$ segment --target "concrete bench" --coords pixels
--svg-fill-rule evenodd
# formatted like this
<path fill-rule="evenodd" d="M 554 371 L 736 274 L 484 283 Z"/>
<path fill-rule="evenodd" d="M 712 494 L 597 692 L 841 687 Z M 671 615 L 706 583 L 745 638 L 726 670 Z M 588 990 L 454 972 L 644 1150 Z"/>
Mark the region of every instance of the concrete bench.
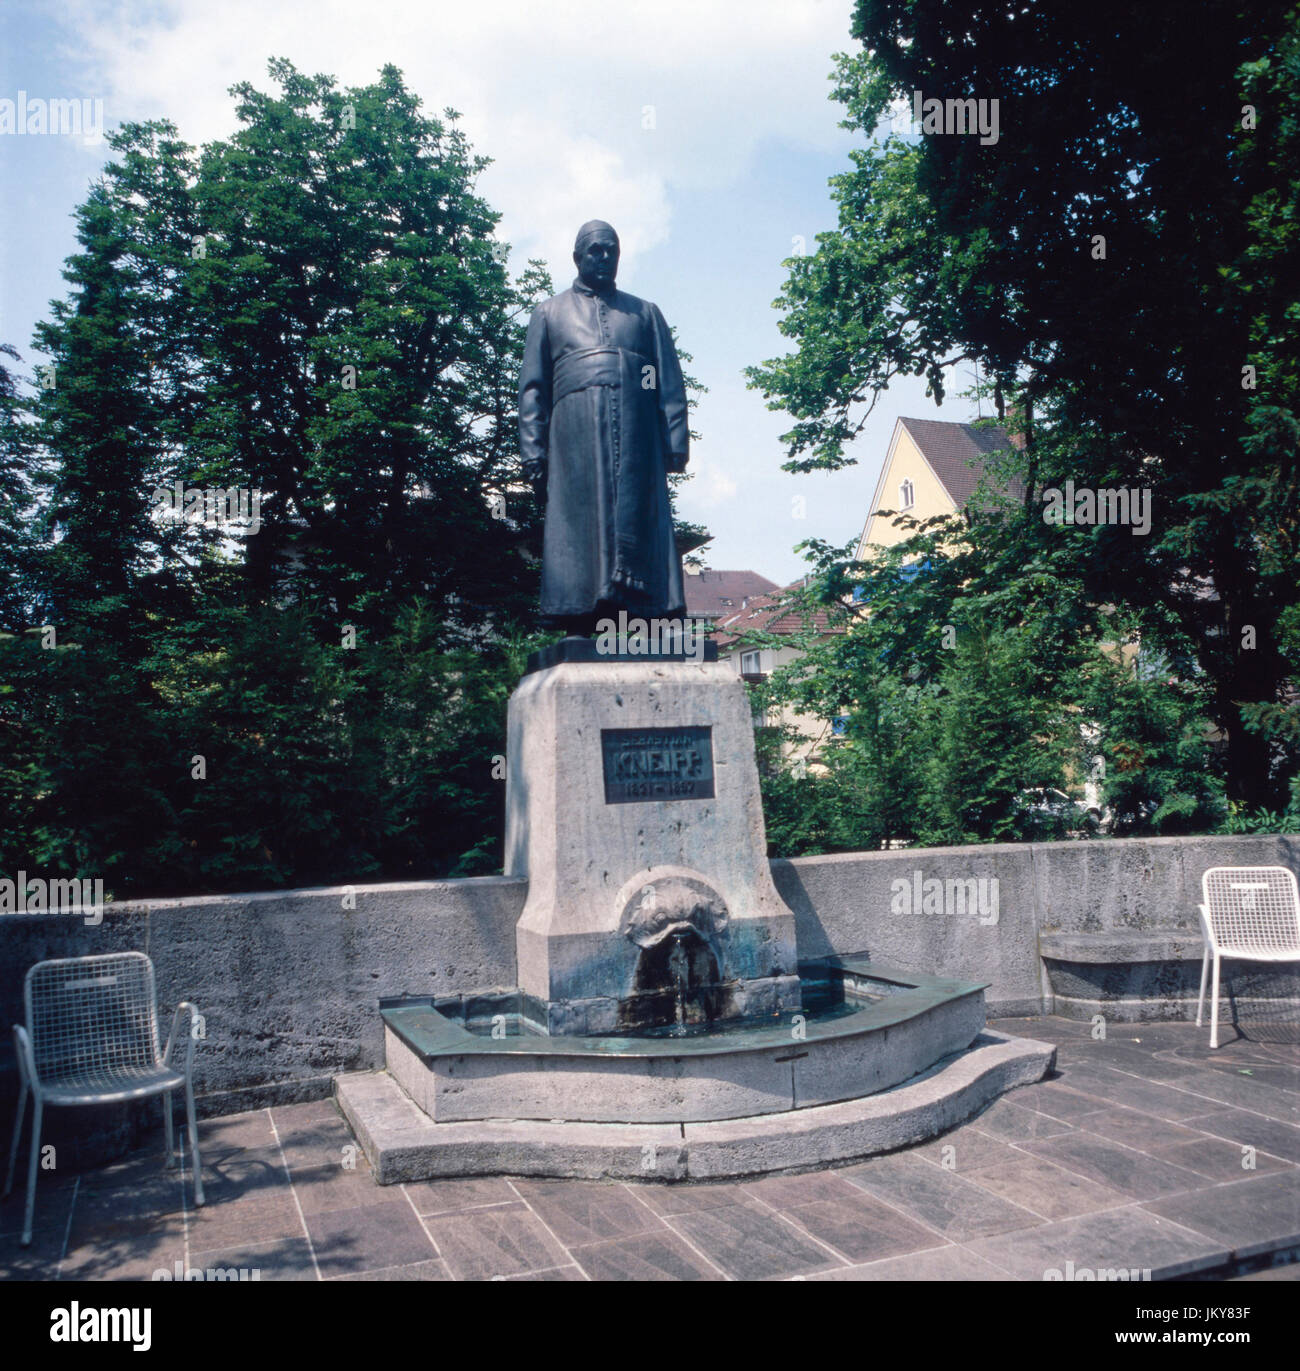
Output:
<path fill-rule="evenodd" d="M 1044 931 L 1038 935 L 1038 947 L 1050 986 L 1051 1002 L 1044 1009 L 1067 1018 L 1087 1019 L 1099 1014 L 1116 1022 L 1184 1021 L 1196 1019 L 1205 941 L 1199 928 L 1156 927 L 1143 929 L 1115 928 L 1084 932 Z M 1244 967 L 1236 999 L 1243 1003 L 1294 1004 L 1298 978 L 1286 971 L 1247 978 Z"/>
<path fill-rule="evenodd" d="M 1043 958 L 1061 962 L 1091 965 L 1106 964 L 1123 965 L 1188 961 L 1201 962 L 1203 942 L 1199 929 L 1160 928 L 1156 929 L 1110 929 L 1093 932 L 1044 932 L 1039 934 L 1039 951 Z"/>

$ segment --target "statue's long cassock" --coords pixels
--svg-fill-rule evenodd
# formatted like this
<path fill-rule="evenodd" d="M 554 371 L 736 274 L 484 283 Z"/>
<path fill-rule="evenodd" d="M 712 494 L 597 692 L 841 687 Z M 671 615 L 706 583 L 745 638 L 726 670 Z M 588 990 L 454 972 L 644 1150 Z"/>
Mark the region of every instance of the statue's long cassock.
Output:
<path fill-rule="evenodd" d="M 675 547 L 665 472 L 684 469 L 688 448 L 688 409 L 680 365 L 667 324 L 656 305 L 612 288 L 597 292 L 578 279 L 571 288 L 537 306 L 529 323 L 520 385 L 519 422 L 524 466 L 546 466 L 547 501 L 540 609 L 544 620 L 562 621 L 625 607 L 630 615 L 677 617 L 685 611 L 681 559 Z"/>

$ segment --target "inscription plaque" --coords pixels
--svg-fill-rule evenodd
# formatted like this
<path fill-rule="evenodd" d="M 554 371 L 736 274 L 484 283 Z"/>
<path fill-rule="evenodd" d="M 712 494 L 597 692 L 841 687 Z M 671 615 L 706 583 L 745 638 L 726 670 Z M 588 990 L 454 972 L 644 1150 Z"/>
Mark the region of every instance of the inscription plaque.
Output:
<path fill-rule="evenodd" d="M 715 796 L 711 735 L 711 726 L 689 726 L 675 728 L 601 729 L 601 739 L 606 804 L 710 798 Z"/>

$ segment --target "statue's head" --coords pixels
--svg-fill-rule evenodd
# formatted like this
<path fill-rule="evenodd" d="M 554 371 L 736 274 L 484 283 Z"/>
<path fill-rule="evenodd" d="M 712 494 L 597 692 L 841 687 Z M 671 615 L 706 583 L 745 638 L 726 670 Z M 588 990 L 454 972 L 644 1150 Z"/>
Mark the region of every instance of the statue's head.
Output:
<path fill-rule="evenodd" d="M 617 272 L 620 251 L 618 236 L 612 227 L 603 221 L 593 220 L 583 225 L 576 237 L 573 258 L 579 277 L 585 285 L 593 289 L 607 289 L 613 285 Z"/>

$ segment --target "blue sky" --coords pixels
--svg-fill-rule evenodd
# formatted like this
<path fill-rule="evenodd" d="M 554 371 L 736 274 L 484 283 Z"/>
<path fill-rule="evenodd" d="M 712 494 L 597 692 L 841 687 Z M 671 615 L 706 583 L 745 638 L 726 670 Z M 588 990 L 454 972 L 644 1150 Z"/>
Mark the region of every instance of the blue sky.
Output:
<path fill-rule="evenodd" d="M 0 98 L 101 100 L 106 129 L 126 120 L 168 117 L 194 145 L 229 134 L 236 125 L 228 86 L 243 79 L 267 88 L 266 60 L 275 55 L 348 84 L 363 84 L 391 61 L 432 111 L 455 107 L 477 151 L 495 159 L 478 188 L 504 217 L 499 231 L 517 268 L 531 255 L 547 259 L 559 289 L 572 279 L 572 234 L 588 217 L 608 218 L 623 239 L 619 286 L 658 303 L 695 359 L 691 370 L 709 389 L 694 420 L 700 432 L 680 508 L 715 534 L 704 558 L 714 568 L 751 568 L 783 584 L 805 569 L 793 546 L 806 536 L 846 542 L 860 532 L 894 420 L 901 415 L 968 421 L 968 403 L 954 396 L 937 409 L 918 379 L 897 383 L 879 403 L 855 448 L 860 464 L 832 475 L 787 476 L 778 435 L 791 424 L 744 384 L 743 368 L 788 350 L 772 307 L 797 235 L 808 241 L 835 223 L 827 179 L 844 169 L 854 136 L 836 127 L 842 109 L 828 98 L 833 52 L 850 49 L 848 0 L 661 0 L 653 6 L 593 6 L 573 0 L 455 0 L 388 0 L 368 6 L 349 0 L 154 0 L 40 0 L 0 14 Z M 31 347 L 33 327 L 65 289 L 60 266 L 74 247 L 72 214 L 106 158 L 106 143 L 67 134 L 0 136 L 0 339 L 19 347 L 27 376 L 41 359 Z"/>

